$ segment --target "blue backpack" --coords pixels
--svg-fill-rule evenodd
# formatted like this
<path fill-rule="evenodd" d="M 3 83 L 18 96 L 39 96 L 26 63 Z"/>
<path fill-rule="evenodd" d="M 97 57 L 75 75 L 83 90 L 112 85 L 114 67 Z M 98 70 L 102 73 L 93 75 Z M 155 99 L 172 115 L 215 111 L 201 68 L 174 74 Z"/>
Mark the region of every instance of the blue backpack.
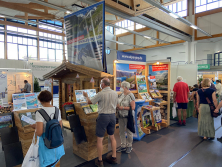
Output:
<path fill-rule="evenodd" d="M 62 145 L 64 142 L 62 131 L 62 129 L 58 120 L 59 112 L 59 110 L 56 106 L 55 108 L 55 112 L 54 117 L 52 120 L 50 117 L 46 112 L 44 109 L 37 110 L 36 112 L 39 112 L 45 120 L 47 122 L 46 125 L 45 133 L 45 137 L 43 138 L 45 146 L 49 149 L 53 149 L 58 147 Z"/>

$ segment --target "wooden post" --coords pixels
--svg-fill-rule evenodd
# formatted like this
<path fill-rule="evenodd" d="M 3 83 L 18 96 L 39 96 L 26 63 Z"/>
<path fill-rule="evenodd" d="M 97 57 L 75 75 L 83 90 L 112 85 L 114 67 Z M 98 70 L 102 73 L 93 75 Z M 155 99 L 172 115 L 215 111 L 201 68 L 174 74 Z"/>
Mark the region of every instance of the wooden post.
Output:
<path fill-rule="evenodd" d="M 73 102 L 76 102 L 75 90 L 77 90 L 76 87 L 77 89 L 76 84 L 76 82 L 74 82 L 73 87 Z"/>
<path fill-rule="evenodd" d="M 167 123 L 169 127 L 170 124 L 170 87 L 171 81 L 170 83 L 171 73 L 171 62 L 166 63 L 168 64 L 168 91 L 167 106 Z"/>
<path fill-rule="evenodd" d="M 51 78 L 52 80 L 51 86 L 51 90 L 52 98 L 53 96 L 53 78 Z M 52 100 L 51 104 L 53 105 L 53 99 Z"/>

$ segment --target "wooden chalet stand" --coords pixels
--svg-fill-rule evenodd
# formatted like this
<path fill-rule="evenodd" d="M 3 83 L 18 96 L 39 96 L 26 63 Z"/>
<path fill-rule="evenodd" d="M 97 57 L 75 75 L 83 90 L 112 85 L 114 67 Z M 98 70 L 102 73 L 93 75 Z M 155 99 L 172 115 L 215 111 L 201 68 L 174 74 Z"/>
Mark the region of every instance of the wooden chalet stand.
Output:
<path fill-rule="evenodd" d="M 110 82 L 111 89 L 114 89 L 114 76 L 94 69 L 80 65 L 76 65 L 72 64 L 68 62 L 63 62 L 60 66 L 44 76 L 45 80 L 51 78 L 59 81 L 59 107 L 61 111 L 61 115 L 63 120 L 63 125 L 68 128 L 70 128 L 69 122 L 66 119 L 66 114 L 64 109 L 62 105 L 67 102 L 73 102 L 76 112 L 80 119 L 81 124 L 84 128 L 87 139 L 87 142 L 82 143 L 77 145 L 73 134 L 73 153 L 86 160 L 89 161 L 97 157 L 97 148 L 96 143 L 97 145 L 96 128 L 96 120 L 98 116 L 98 112 L 94 113 L 85 114 L 79 102 L 78 104 L 75 95 L 75 90 L 92 89 L 96 89 L 97 94 L 101 90 L 100 85 L 101 79 L 105 77 L 109 78 Z M 104 148 L 103 152 L 104 154 L 108 152 L 108 136 L 106 133 L 103 144 Z M 94 82 L 91 81 L 93 77 Z"/>

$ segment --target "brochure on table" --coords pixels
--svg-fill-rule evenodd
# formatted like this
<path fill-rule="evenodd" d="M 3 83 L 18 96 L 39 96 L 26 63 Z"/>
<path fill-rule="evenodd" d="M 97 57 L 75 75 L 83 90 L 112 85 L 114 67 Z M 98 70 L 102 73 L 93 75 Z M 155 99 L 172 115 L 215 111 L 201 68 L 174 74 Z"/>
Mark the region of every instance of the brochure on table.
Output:
<path fill-rule="evenodd" d="M 8 113 L 4 113 L 6 114 L 1 114 L 0 119 L 0 129 L 8 127 L 6 128 L 9 128 L 13 127 L 13 118 L 12 114 Z"/>
<path fill-rule="evenodd" d="M 87 92 L 88 96 L 90 99 L 94 97 L 96 94 L 96 90 L 94 89 L 87 89 L 83 90 L 75 90 L 76 102 L 78 103 L 82 102 L 86 102 L 86 98 L 83 96 L 83 92 Z"/>
<path fill-rule="evenodd" d="M 24 93 L 22 94 L 14 94 L 12 95 L 13 103 L 13 111 L 16 111 L 26 109 L 30 109 L 37 108 L 41 107 L 41 105 L 39 101 L 38 102 L 37 97 L 39 93 Z"/>

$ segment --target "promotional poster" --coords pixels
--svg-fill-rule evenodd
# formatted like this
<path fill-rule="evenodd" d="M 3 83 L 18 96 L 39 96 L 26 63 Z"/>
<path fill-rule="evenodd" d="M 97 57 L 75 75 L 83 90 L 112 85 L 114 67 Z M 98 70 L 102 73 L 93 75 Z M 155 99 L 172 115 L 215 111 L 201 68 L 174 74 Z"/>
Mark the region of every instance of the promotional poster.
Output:
<path fill-rule="evenodd" d="M 25 94 L 26 100 L 27 109 L 38 108 L 38 104 L 37 95 L 33 93 L 29 94 Z"/>
<path fill-rule="evenodd" d="M 136 78 L 137 82 L 138 92 L 141 93 L 147 92 L 147 88 L 145 76 L 143 75 L 137 75 Z"/>
<path fill-rule="evenodd" d="M 2 128 L 9 127 L 9 128 L 13 127 L 12 115 L 8 115 L 4 116 L 0 116 L 0 130 Z"/>
<path fill-rule="evenodd" d="M 90 6 L 72 14 L 65 17 L 65 22 L 67 42 L 68 56 L 68 60 L 72 63 L 78 65 L 83 65 L 100 71 L 104 71 L 105 55 L 104 57 L 105 50 L 105 46 L 104 42 L 105 38 L 105 23 L 104 25 L 105 19 L 105 2 L 103 1 Z"/>
<path fill-rule="evenodd" d="M 168 90 L 168 64 L 164 64 L 160 65 L 149 65 L 149 77 L 148 75 L 149 86 L 150 90 L 158 89 L 159 90 Z"/>
<path fill-rule="evenodd" d="M 125 64 L 117 63 L 116 66 L 116 91 L 120 91 L 121 83 L 124 81 L 126 81 L 130 83 L 130 90 L 136 90 L 136 76 L 139 75 L 145 75 L 145 65 L 131 64 Z"/>

